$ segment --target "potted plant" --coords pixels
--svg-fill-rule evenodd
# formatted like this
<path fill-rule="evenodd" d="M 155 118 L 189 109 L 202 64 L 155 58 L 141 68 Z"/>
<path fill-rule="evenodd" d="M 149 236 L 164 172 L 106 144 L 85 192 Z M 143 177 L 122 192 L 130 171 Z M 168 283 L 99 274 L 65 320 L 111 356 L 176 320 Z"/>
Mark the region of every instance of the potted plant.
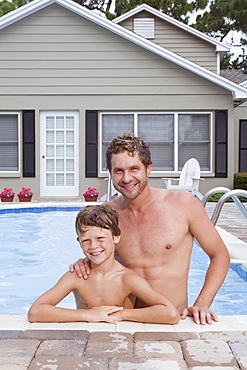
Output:
<path fill-rule="evenodd" d="M 15 194 L 12 188 L 4 188 L 3 192 L 0 195 L 2 203 L 3 202 L 13 202 L 13 199 Z"/>
<path fill-rule="evenodd" d="M 85 201 L 97 201 L 98 196 L 99 194 L 96 188 L 91 188 L 89 187 L 87 191 L 83 194 Z"/>
<path fill-rule="evenodd" d="M 22 202 L 30 202 L 32 198 L 33 193 L 30 188 L 22 188 L 22 190 L 16 195 L 19 197 L 19 201 Z"/>

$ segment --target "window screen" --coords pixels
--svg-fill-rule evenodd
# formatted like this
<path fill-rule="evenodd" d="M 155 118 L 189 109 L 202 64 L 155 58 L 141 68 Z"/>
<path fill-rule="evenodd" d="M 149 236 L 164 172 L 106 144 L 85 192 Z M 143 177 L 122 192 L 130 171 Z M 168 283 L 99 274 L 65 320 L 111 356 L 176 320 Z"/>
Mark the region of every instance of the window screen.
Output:
<path fill-rule="evenodd" d="M 18 114 L 4 114 L 0 116 L 0 171 L 4 172 L 19 171 L 19 154 L 18 131 Z"/>

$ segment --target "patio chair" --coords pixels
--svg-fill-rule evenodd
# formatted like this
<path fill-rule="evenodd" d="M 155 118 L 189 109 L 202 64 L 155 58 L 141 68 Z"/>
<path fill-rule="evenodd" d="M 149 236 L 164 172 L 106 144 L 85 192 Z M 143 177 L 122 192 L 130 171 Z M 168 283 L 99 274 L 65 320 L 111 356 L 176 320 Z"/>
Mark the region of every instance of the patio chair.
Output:
<path fill-rule="evenodd" d="M 104 201 L 110 201 L 113 196 L 117 196 L 121 194 L 114 188 L 113 183 L 109 172 L 108 174 L 108 178 L 106 178 L 104 179 L 108 181 L 107 192 L 107 193 L 103 195 L 100 199 L 100 201 L 106 202 Z"/>
<path fill-rule="evenodd" d="M 202 199 L 202 195 L 199 191 L 199 185 L 200 181 L 205 180 L 200 177 L 200 167 L 199 162 L 194 158 L 190 158 L 184 165 L 181 172 L 180 178 L 163 178 L 164 181 L 167 189 L 174 190 L 186 190 L 190 191 L 193 195 L 197 196 L 197 198 L 201 200 Z M 173 185 L 171 181 L 178 181 L 178 185 Z"/>

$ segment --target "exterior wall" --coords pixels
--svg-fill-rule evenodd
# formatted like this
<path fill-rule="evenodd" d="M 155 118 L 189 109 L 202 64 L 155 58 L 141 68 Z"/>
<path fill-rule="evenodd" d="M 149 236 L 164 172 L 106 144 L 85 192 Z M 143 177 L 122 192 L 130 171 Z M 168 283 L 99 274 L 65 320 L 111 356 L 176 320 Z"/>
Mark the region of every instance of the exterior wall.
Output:
<path fill-rule="evenodd" d="M 22 186 L 31 187 L 34 192 L 34 199 L 39 199 L 40 150 L 39 145 L 39 113 L 43 110 L 79 110 L 80 120 L 80 195 L 89 187 L 96 187 L 100 192 L 100 196 L 106 193 L 107 184 L 103 179 L 85 178 L 85 111 L 92 109 L 103 111 L 158 111 L 169 112 L 174 111 L 213 112 L 218 109 L 229 109 L 229 137 L 234 136 L 233 117 L 233 105 L 231 93 L 198 76 L 175 65 L 152 53 L 80 17 L 57 5 L 52 5 L 0 31 L 0 112 L 35 110 L 36 118 L 36 178 L 25 178 L 6 175 L 0 178 L 0 190 L 4 187 L 12 187 L 16 193 Z M 229 148 L 229 179 L 215 179 L 213 173 L 204 181 L 200 188 L 202 193 L 215 186 L 227 186 L 231 188 L 234 158 L 233 147 Z M 165 187 L 161 177 L 151 177 L 150 182 L 152 186 Z"/>
<path fill-rule="evenodd" d="M 76 15 L 57 5 L 52 5 L 8 27 L 0 32 L 0 67 L 5 69 L 0 69 L 0 94 L 16 94 L 20 95 L 27 94 L 59 94 L 85 94 L 89 95 L 96 94 L 143 94 L 145 89 L 145 94 L 166 94 L 168 89 L 170 94 L 191 94 L 191 86 L 195 95 L 200 94 L 203 90 L 205 94 L 220 94 L 222 89 L 209 82 L 190 73 L 128 41 Z"/>
<path fill-rule="evenodd" d="M 234 149 L 235 147 L 234 156 L 235 159 L 234 164 L 234 173 L 238 173 L 239 171 L 239 121 L 242 120 L 247 120 L 247 102 L 244 103 L 234 109 L 235 113 L 234 114 L 235 118 L 234 116 Z"/>
<path fill-rule="evenodd" d="M 119 24 L 133 32 L 133 28 L 134 18 L 150 18 L 150 17 L 155 19 L 155 38 L 151 40 L 155 43 L 195 63 L 216 73 L 217 71 L 217 58 L 215 48 L 215 46 L 172 24 L 167 22 L 160 18 L 153 15 L 146 11 L 143 11 L 123 21 Z"/>

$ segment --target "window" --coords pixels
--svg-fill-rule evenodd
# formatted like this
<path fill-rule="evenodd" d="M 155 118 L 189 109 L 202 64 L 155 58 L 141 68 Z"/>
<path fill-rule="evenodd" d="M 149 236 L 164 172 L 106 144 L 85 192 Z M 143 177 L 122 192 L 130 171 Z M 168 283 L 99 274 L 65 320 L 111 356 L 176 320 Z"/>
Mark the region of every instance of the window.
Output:
<path fill-rule="evenodd" d="M 134 33 L 135 33 L 147 39 L 153 39 L 154 37 L 154 31 L 155 23 L 154 18 L 134 18 L 133 29 Z"/>
<path fill-rule="evenodd" d="M 11 114 L 5 113 L 7 114 L 0 114 L 0 172 L 15 172 L 19 171 L 19 114 Z"/>
<path fill-rule="evenodd" d="M 102 113 L 100 117 L 102 142 L 101 149 L 101 162 L 100 167 L 102 172 L 106 171 L 105 156 L 105 152 L 111 140 L 115 137 L 122 134 L 124 131 L 131 132 L 143 138 L 148 144 L 150 148 L 152 156 L 153 168 L 152 172 L 175 172 L 180 171 L 187 160 L 193 157 L 198 160 L 202 171 L 211 171 L 211 135 L 212 115 L 209 113 L 122 113 Z"/>

